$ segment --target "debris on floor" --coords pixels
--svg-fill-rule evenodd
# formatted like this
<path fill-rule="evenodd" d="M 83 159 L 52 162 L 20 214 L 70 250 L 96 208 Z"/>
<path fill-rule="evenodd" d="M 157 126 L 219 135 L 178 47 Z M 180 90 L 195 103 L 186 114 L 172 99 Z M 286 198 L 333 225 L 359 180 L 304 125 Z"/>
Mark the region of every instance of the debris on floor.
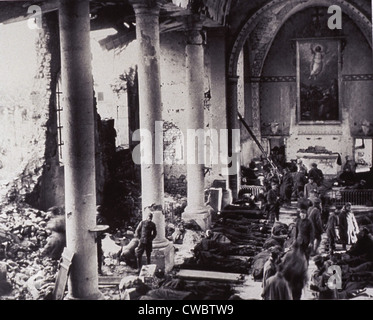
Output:
<path fill-rule="evenodd" d="M 167 215 L 166 236 L 173 243 L 175 250 L 175 267 L 167 276 L 155 269 L 148 277 L 142 277 L 137 273 L 134 252 L 136 240 L 133 236 L 133 225 L 104 237 L 104 264 L 102 268 L 103 274 L 99 276 L 99 290 L 103 293 L 106 300 L 182 300 L 195 299 L 199 300 L 260 299 L 261 278 L 263 273 L 263 267 L 270 253 L 271 248 L 279 247 L 286 252 L 291 245 L 295 217 L 288 208 L 286 213 L 280 214 L 280 221 L 271 226 L 259 210 L 229 210 L 221 212 L 213 222 L 209 236 L 192 223 L 185 223 L 177 213 L 170 219 L 170 210 Z M 63 213 L 61 208 L 52 208 L 47 212 L 34 209 L 27 205 L 7 203 L 2 205 L 0 217 L 0 300 L 39 300 L 46 299 L 54 288 L 58 267 L 58 259 L 46 258 L 46 248 L 54 233 L 60 231 L 57 224 L 52 231 L 51 226 L 53 219 Z M 320 252 L 327 263 L 333 263 L 340 266 L 343 272 L 343 290 L 352 292 L 350 299 L 364 298 L 372 287 L 373 279 L 373 259 L 369 252 L 373 252 L 373 243 L 371 238 L 370 229 L 373 223 L 372 212 L 365 210 L 355 213 L 361 229 L 367 230 L 367 235 L 346 252 L 339 250 L 331 260 L 327 253 L 327 243 L 324 237 L 320 247 Z M 318 296 L 306 285 L 302 299 L 314 299 Z M 167 201 L 179 203 L 168 207 L 178 208 L 183 198 L 171 198 Z M 311 256 L 309 270 L 315 271 L 315 267 Z"/>

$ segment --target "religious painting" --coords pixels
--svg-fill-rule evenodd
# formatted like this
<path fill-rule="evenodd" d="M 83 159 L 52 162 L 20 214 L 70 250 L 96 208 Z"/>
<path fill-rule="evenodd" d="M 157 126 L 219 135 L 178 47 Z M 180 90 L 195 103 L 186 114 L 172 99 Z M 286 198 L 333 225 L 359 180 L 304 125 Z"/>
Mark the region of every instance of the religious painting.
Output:
<path fill-rule="evenodd" d="M 339 99 L 340 77 L 340 40 L 329 38 L 320 39 L 315 38 L 311 39 L 297 39 L 297 87 L 298 119 L 299 123 L 319 124 L 336 122 L 340 121 L 340 106 Z"/>

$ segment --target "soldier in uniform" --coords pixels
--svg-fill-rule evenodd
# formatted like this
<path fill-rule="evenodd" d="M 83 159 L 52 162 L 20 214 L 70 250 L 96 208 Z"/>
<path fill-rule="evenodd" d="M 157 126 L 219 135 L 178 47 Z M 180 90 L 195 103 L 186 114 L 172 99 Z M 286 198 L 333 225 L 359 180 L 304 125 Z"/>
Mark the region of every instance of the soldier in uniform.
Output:
<path fill-rule="evenodd" d="M 142 266 L 142 256 L 145 250 L 147 260 L 147 264 L 150 264 L 151 262 L 152 243 L 157 234 L 156 227 L 155 223 L 152 220 L 154 215 L 150 212 L 147 217 L 147 219 L 140 222 L 135 231 L 135 236 L 140 240 L 138 246 L 135 251 L 137 259 L 138 267 L 139 272 Z"/>

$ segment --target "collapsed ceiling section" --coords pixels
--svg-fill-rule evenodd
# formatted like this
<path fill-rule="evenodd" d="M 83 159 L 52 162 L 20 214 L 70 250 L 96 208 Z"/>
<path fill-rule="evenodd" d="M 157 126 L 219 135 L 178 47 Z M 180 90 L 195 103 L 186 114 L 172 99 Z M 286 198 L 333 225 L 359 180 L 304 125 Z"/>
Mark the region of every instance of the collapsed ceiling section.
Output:
<path fill-rule="evenodd" d="M 109 1 L 101 0 L 91 0 L 90 4 L 91 30 L 94 31 L 113 28 L 117 31 L 117 34 L 108 36 L 99 43 L 108 50 L 124 46 L 135 39 L 135 14 L 129 0 L 113 0 Z M 225 18 L 229 9 L 231 0 L 181 0 L 161 0 L 162 5 L 160 13 L 160 32 L 181 31 L 185 30 L 185 16 L 192 14 L 198 14 L 204 17 L 203 22 L 206 28 L 220 27 L 225 24 Z M 59 0 L 47 0 L 43 1 L 0 1 L 0 23 L 7 24 L 16 22 L 34 17 L 38 13 L 34 10 L 38 8 L 42 14 L 58 10 Z"/>
<path fill-rule="evenodd" d="M 203 15 L 217 23 L 213 24 L 210 20 L 206 24 L 216 25 L 224 25 L 226 15 L 228 14 L 231 0 L 189 0 L 185 1 L 175 0 L 161 0 L 162 6 L 160 14 L 161 21 L 170 26 L 170 20 L 181 20 L 180 17 L 193 13 Z M 113 0 L 109 1 L 103 0 L 90 0 L 91 16 L 91 24 L 92 30 L 96 30 L 110 28 L 114 28 L 121 32 L 126 28 L 124 23 L 130 24 L 135 21 L 134 12 L 129 0 Z M 0 22 L 5 24 L 25 20 L 33 16 L 35 13 L 32 6 L 36 6 L 40 7 L 41 12 L 45 13 L 58 10 L 59 0 L 46 0 L 42 1 L 0 1 Z M 167 32 L 169 28 L 162 27 Z"/>

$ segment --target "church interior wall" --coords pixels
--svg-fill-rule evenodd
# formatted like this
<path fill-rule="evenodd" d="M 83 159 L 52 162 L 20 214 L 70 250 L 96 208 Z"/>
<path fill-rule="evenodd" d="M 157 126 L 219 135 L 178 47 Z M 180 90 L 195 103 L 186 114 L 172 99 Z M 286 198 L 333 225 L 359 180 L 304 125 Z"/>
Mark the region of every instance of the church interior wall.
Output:
<path fill-rule="evenodd" d="M 184 32 L 175 31 L 160 34 L 160 61 L 162 113 L 164 136 L 164 161 L 165 191 L 174 194 L 186 194 L 187 173 L 186 164 L 186 146 L 188 106 L 187 96 L 188 92 L 188 86 L 186 80 L 186 63 L 185 59 L 186 39 Z M 126 92 L 120 89 L 123 84 L 118 78 L 118 74 L 128 73 L 129 69 L 135 67 L 137 43 L 133 41 L 125 50 L 119 50 L 115 53 L 95 47 L 93 65 L 95 73 L 96 97 L 98 92 L 104 92 L 105 101 L 97 100 L 99 113 L 102 118 L 114 118 L 117 132 L 117 146 L 121 139 L 118 130 L 124 124 L 118 123 L 116 105 L 127 105 Z M 204 103 L 205 130 L 214 129 L 218 132 L 222 129 L 226 129 L 226 121 L 225 54 L 225 40 L 222 32 L 212 30 L 208 30 L 205 35 L 204 51 L 205 69 L 201 71 L 204 81 L 204 92 L 206 97 Z M 222 179 L 222 175 L 225 166 L 220 161 L 216 164 L 209 156 L 206 160 L 206 170 L 205 183 L 207 188 L 216 179 Z M 114 94 L 105 91 L 105 87 L 113 87 L 119 90 L 119 94 L 115 101 L 109 98 Z M 103 72 L 95 66 L 106 60 L 108 67 Z M 219 159 L 226 156 L 219 145 Z M 115 70 L 109 76 L 110 70 Z"/>
<path fill-rule="evenodd" d="M 286 143 L 286 156 L 288 161 L 295 159 L 299 150 L 315 146 L 321 146 L 334 153 L 338 153 L 343 156 L 353 154 L 354 136 L 364 135 L 361 128 L 361 123 L 366 119 L 372 119 L 373 111 L 371 107 L 373 83 L 371 76 L 373 72 L 372 63 L 371 48 L 361 32 L 352 20 L 348 16 L 343 15 L 343 25 L 342 29 L 345 39 L 345 46 L 342 52 L 342 65 L 341 72 L 342 78 L 340 90 L 340 122 L 333 124 L 320 123 L 314 124 L 299 124 L 297 117 L 296 56 L 296 49 L 293 39 L 297 37 L 297 30 L 303 30 L 307 27 L 313 8 L 309 8 L 294 15 L 283 25 L 273 42 L 264 64 L 260 86 L 260 109 L 261 129 L 262 137 L 274 138 L 281 135 Z M 271 123 L 278 123 L 276 132 L 271 131 Z M 360 79 L 348 77 L 349 75 L 364 76 Z M 372 134 L 370 122 L 368 136 Z"/>
<path fill-rule="evenodd" d="M 179 141 L 174 145 L 168 145 L 168 141 L 164 141 L 165 153 L 174 152 L 174 156 L 164 164 L 165 180 L 165 191 L 173 193 L 185 193 L 187 178 L 186 164 L 187 128 L 188 104 L 187 100 L 188 88 L 186 81 L 185 48 L 186 44 L 184 34 L 180 32 L 170 32 L 161 35 L 161 74 L 162 114 L 165 125 L 165 140 L 169 139 L 173 136 L 177 140 L 180 131 L 184 142 L 181 151 Z M 205 69 L 201 71 L 204 81 L 204 111 L 205 125 L 204 130 L 213 129 L 218 132 L 222 129 L 226 129 L 225 83 L 225 71 L 224 66 L 225 62 L 224 39 L 212 32 L 207 38 L 204 48 Z M 206 169 L 205 182 L 206 188 L 216 179 L 222 179 L 223 166 L 220 160 L 216 163 L 216 159 L 212 160 L 210 156 L 215 151 L 208 149 L 205 163 Z M 219 158 L 224 156 L 219 144 Z M 179 159 L 181 154 L 183 158 Z"/>
<path fill-rule="evenodd" d="M 166 148 L 166 155 L 171 155 L 165 159 L 166 161 L 164 166 L 165 180 L 165 191 L 171 193 L 181 193 L 186 192 L 185 180 L 186 172 L 186 167 L 183 162 L 185 153 L 185 148 L 183 148 L 183 140 L 186 132 L 187 106 L 187 90 L 185 72 L 185 59 L 184 55 L 186 43 L 182 33 L 176 32 L 161 34 L 160 40 L 161 44 L 161 61 L 160 59 L 161 77 L 162 116 L 164 123 L 164 149 Z M 175 141 L 172 140 L 177 138 L 177 146 Z"/>

